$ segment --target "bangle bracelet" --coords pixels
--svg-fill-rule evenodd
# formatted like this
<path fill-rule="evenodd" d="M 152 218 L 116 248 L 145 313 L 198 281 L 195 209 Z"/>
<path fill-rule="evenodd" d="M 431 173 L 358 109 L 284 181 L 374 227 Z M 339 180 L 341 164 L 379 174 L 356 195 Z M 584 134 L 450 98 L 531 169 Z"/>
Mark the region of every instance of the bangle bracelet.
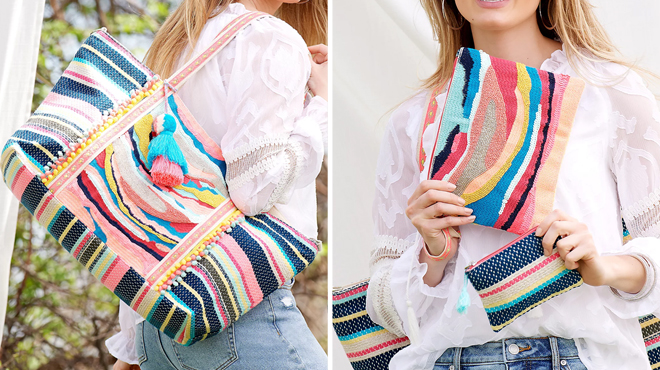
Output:
<path fill-rule="evenodd" d="M 442 230 L 445 237 L 445 247 L 442 253 L 438 255 L 431 254 L 426 243 L 424 249 L 427 256 L 431 259 L 435 261 L 440 261 L 446 259 L 449 254 L 451 253 L 452 249 L 451 235 L 448 227 Z"/>

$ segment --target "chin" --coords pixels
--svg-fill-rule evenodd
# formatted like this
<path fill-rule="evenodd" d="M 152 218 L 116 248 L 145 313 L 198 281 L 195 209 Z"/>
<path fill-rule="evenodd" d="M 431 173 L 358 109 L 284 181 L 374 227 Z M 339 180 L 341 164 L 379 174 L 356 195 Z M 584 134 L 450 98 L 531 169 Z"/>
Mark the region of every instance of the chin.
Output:
<path fill-rule="evenodd" d="M 512 24 L 511 19 L 497 14 L 484 14 L 484 15 L 476 17 L 470 21 L 470 24 L 481 29 L 492 31 L 500 31 L 505 30 L 511 28 L 515 26 L 515 24 Z"/>

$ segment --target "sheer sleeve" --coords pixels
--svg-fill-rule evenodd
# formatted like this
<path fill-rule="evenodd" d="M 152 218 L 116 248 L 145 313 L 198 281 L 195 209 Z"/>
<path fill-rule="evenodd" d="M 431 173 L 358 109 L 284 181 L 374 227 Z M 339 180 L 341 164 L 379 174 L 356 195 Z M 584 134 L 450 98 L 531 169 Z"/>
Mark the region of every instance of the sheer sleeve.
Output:
<path fill-rule="evenodd" d="M 633 239 L 623 246 L 621 253 L 635 255 L 647 268 L 647 283 L 640 293 L 635 295 L 613 293 L 618 298 L 609 305 L 620 317 L 636 317 L 656 311 L 660 308 L 660 288 L 656 283 L 658 267 L 660 262 L 660 112 L 655 98 L 645 86 L 643 80 L 635 73 L 630 70 L 621 82 L 607 89 L 611 107 L 610 166 L 616 181 L 622 216 Z"/>
<path fill-rule="evenodd" d="M 327 103 L 322 97 L 314 97 L 305 105 L 306 86 L 310 75 L 311 66 L 306 44 L 295 30 L 279 19 L 267 18 L 254 23 L 236 38 L 233 55 L 224 66 L 232 70 L 224 76 L 227 96 L 225 118 L 228 124 L 227 133 L 222 137 L 221 145 L 227 166 L 227 182 L 231 198 L 239 209 L 250 216 L 269 209 L 276 203 L 286 203 L 292 191 L 312 183 L 319 172 L 324 152 L 323 133 L 327 124 Z"/>
<path fill-rule="evenodd" d="M 105 343 L 108 350 L 111 355 L 120 360 L 129 364 L 138 364 L 138 356 L 135 348 L 136 332 L 136 325 L 144 319 L 136 313 L 127 305 L 122 301 L 120 301 L 118 319 L 119 317 L 120 332 L 107 339 Z"/>
<path fill-rule="evenodd" d="M 373 218 L 375 234 L 370 266 L 372 274 L 368 291 L 367 308 L 371 318 L 391 332 L 400 335 L 404 334 L 401 320 L 395 309 L 390 284 L 393 263 L 408 249 L 416 243 L 418 232 L 405 214 L 408 200 L 418 185 L 420 177 L 415 149 L 419 140 L 418 136 L 424 113 L 423 106 L 427 94 L 419 94 L 396 109 L 392 114 L 382 141 L 377 167 L 376 188 L 373 210 Z"/>

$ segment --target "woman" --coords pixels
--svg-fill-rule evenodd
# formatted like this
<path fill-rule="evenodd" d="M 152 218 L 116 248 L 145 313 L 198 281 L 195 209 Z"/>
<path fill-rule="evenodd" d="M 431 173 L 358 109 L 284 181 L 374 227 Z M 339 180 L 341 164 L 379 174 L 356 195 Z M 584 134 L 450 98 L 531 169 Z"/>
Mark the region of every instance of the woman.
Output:
<path fill-rule="evenodd" d="M 656 287 L 656 271 L 660 261 L 660 197 L 660 115 L 655 100 L 639 76 L 623 62 L 596 19 L 587 0 L 421 0 L 441 46 L 439 68 L 425 83 L 425 89 L 401 105 L 392 115 L 379 157 L 374 208 L 376 243 L 371 262 L 373 272 L 368 293 L 368 311 L 372 319 L 396 334 L 416 337 L 412 345 L 396 354 L 390 363 L 390 369 L 469 369 L 650 369 L 637 317 L 660 309 L 660 287 Z M 542 236 L 546 254 L 559 234 L 564 237 L 557 248 L 568 269 L 579 269 L 586 285 L 549 300 L 496 333 L 491 328 L 478 296 L 471 285 L 468 290 L 472 303 L 463 316 L 456 308 L 464 281 L 464 267 L 514 240 L 517 235 L 473 224 L 474 217 L 461 199 L 450 192 L 456 187 L 445 181 L 422 181 L 427 168 L 420 172 L 416 156 L 429 90 L 446 85 L 451 76 L 454 56 L 460 46 L 478 48 L 495 57 L 516 61 L 546 71 L 582 77 L 587 80 L 559 173 L 553 211 L 539 226 L 535 234 Z M 420 143 L 427 154 L 432 152 L 441 112 L 437 112 L 435 122 L 426 129 Z M 430 258 L 445 251 L 444 227 L 459 227 L 462 237 L 451 237 L 451 251 L 447 259 L 436 261 Z M 623 247 L 620 227 L 622 215 L 634 239 Z M 438 107 L 443 107 L 446 93 L 437 98 Z"/>
<path fill-rule="evenodd" d="M 327 0 L 300 1 L 296 0 L 185 0 L 160 28 L 146 59 L 146 64 L 159 75 L 168 76 L 191 57 L 206 49 L 219 32 L 236 17 L 251 11 L 260 11 L 278 15 L 281 19 L 269 17 L 256 21 L 238 34 L 232 42 L 194 75 L 178 92 L 181 98 L 204 129 L 221 146 L 227 165 L 227 183 L 232 200 L 243 213 L 250 215 L 268 211 L 275 212 L 305 236 L 317 236 L 315 178 L 319 172 L 325 149 L 327 126 L 327 51 L 326 45 L 306 46 L 326 42 Z M 222 332 L 188 347 L 178 345 L 123 304 L 120 309 L 121 332 L 106 341 L 110 352 L 118 359 L 114 370 L 134 368 L 128 364 L 138 364 L 143 369 L 288 369 L 327 369 L 327 357 L 307 326 L 291 293 L 292 281 L 267 297 L 260 304 Z M 306 96 L 307 86 L 315 96 Z"/>

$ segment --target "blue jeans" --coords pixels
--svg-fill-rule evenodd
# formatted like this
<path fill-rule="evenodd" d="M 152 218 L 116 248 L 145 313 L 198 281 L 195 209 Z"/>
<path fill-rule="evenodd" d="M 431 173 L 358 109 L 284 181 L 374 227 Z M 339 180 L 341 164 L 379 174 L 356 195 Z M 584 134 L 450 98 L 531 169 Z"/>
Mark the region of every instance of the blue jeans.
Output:
<path fill-rule="evenodd" d="M 546 370 L 587 370 L 578 357 L 578 351 L 573 340 L 553 337 L 543 338 L 512 338 L 464 348 L 451 348 L 445 351 L 435 363 L 434 370 L 535 370 L 539 369 Z"/>
<path fill-rule="evenodd" d="M 175 370 L 268 369 L 327 369 L 327 356 L 309 329 L 301 313 L 297 308 L 291 289 L 294 281 L 290 281 L 267 297 L 259 304 L 222 332 L 190 346 L 183 346 L 175 342 L 150 324 L 143 322 L 138 325 L 136 336 L 136 349 L 142 370 Z"/>

